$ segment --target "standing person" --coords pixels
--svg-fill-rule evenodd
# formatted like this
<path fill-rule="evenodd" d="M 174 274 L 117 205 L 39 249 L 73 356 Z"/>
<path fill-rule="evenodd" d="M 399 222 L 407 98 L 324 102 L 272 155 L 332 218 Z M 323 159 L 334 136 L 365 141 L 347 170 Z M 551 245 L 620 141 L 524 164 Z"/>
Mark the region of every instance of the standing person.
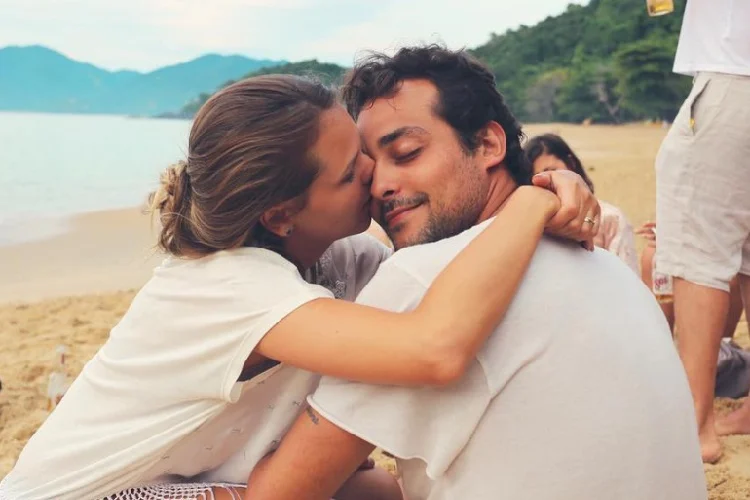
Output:
<path fill-rule="evenodd" d="M 678 348 L 689 380 L 698 424 L 703 460 L 712 464 L 720 458 L 722 451 L 715 427 L 713 401 L 718 352 L 728 313 L 730 281 L 738 274 L 746 309 L 750 304 L 750 148 L 750 2 L 731 0 L 688 0 L 673 69 L 676 73 L 694 76 L 693 86 L 661 146 L 656 161 L 657 222 L 659 229 L 659 241 L 656 251 L 656 265 L 659 272 L 673 277 L 675 325 L 679 338 Z"/>

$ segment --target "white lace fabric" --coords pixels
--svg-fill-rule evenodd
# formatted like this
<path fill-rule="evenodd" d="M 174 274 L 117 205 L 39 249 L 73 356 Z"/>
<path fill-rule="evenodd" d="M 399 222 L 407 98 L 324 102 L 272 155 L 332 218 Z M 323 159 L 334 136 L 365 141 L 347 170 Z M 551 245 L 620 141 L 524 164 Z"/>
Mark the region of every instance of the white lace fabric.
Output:
<path fill-rule="evenodd" d="M 222 489 L 228 492 L 232 500 L 242 500 L 242 495 L 237 489 L 240 485 L 217 483 L 164 483 L 128 489 L 107 497 L 101 500 L 215 500 L 214 490 Z"/>
<path fill-rule="evenodd" d="M 215 490 L 225 490 L 232 500 L 243 500 L 243 496 L 237 488 L 244 488 L 245 485 L 225 483 L 163 483 L 128 489 L 106 497 L 101 500 L 216 500 Z M 0 500 L 15 500 L 13 492 L 8 491 L 4 478 L 0 483 Z"/>

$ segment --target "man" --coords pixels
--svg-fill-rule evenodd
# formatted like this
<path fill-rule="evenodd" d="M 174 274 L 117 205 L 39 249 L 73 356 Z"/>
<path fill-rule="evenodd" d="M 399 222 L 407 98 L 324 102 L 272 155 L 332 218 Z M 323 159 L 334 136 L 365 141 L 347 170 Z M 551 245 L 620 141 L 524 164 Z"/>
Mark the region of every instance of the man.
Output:
<path fill-rule="evenodd" d="M 719 348 L 729 308 L 730 281 L 738 274 L 746 309 L 750 313 L 750 142 L 750 33 L 747 27 L 750 16 L 750 3 L 730 0 L 690 0 L 686 6 L 674 67 L 675 72 L 695 76 L 693 89 L 682 106 L 660 149 L 656 162 L 658 244 L 655 264 L 660 273 L 673 276 L 674 312 L 679 351 L 690 383 L 698 425 L 703 461 L 712 463 L 719 459 L 722 452 L 714 424 L 713 399 Z M 718 425 L 721 433 L 750 432 L 750 402 L 744 410 Z"/>
<path fill-rule="evenodd" d="M 551 239 L 541 242 L 525 279 L 506 316 L 460 382 L 443 388 L 407 388 L 375 386 L 325 378 L 302 415 L 275 453 L 249 479 L 248 499 L 327 499 L 377 445 L 397 456 L 408 500 L 488 499 L 505 498 L 516 500 L 604 498 L 614 500 L 653 499 L 698 500 L 707 498 L 688 386 L 659 307 L 634 274 L 614 256 L 600 250 L 592 254 Z M 466 54 L 432 46 L 401 49 L 394 57 L 376 56 L 353 69 L 343 93 L 350 111 L 355 116 L 368 152 L 376 161 L 372 192 L 381 205 L 381 222 L 399 251 L 379 270 L 357 299 L 361 303 L 397 311 L 414 309 L 439 271 L 486 225 L 524 178 L 521 129 L 496 89 L 492 74 Z"/>

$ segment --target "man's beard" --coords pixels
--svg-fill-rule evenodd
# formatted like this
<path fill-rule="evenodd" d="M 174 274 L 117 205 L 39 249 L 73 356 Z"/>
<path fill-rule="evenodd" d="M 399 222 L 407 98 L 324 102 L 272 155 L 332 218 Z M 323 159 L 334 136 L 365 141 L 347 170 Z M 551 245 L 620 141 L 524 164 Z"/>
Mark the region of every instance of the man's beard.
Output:
<path fill-rule="evenodd" d="M 401 206 L 414 206 L 420 204 L 426 206 L 430 209 L 427 221 L 415 236 L 405 241 L 397 241 L 396 236 L 398 231 L 392 232 L 387 224 L 381 224 L 393 243 L 396 249 L 439 241 L 459 234 L 476 224 L 483 208 L 480 191 L 474 186 L 470 186 L 464 196 L 449 208 L 437 203 L 433 206 L 428 195 L 422 192 L 413 197 L 403 200 L 391 200 L 383 206 L 388 210 Z"/>

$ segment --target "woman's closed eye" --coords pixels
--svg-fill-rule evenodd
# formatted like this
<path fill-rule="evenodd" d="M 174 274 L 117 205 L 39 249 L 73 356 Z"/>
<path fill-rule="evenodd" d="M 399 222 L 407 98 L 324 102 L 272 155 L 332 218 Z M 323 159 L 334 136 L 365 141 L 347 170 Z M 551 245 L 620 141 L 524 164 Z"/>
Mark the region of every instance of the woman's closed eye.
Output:
<path fill-rule="evenodd" d="M 346 175 L 346 176 L 341 179 L 342 184 L 349 184 L 353 182 L 355 178 L 355 169 L 351 169 Z"/>

